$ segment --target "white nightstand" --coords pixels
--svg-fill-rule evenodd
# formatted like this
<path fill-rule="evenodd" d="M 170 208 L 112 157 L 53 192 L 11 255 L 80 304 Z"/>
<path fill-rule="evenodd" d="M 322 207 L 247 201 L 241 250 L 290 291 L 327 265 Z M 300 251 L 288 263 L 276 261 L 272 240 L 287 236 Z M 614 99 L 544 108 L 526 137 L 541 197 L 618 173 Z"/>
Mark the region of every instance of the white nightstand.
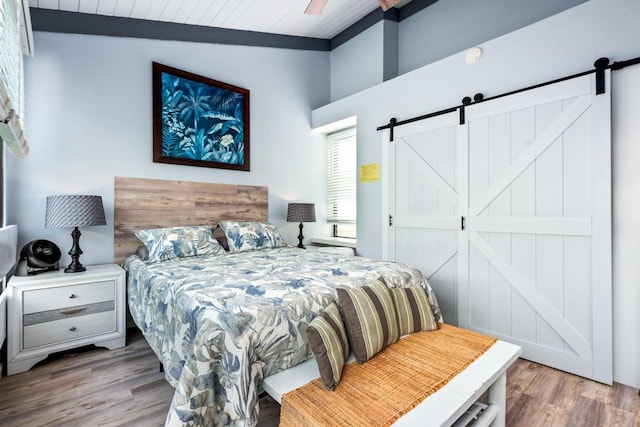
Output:
<path fill-rule="evenodd" d="M 345 255 L 355 255 L 356 245 L 356 239 L 338 238 L 334 237 L 320 238 L 311 238 L 312 244 L 307 246 L 307 249 L 330 253 Z"/>
<path fill-rule="evenodd" d="M 78 273 L 65 273 L 61 270 L 32 276 L 15 276 L 10 279 L 7 289 L 8 295 L 8 324 L 7 328 L 8 350 L 8 376 L 29 370 L 37 362 L 44 359 L 51 353 L 91 344 L 112 349 L 125 346 L 125 271 L 116 264 L 103 265 L 87 266 L 87 271 Z"/>
<path fill-rule="evenodd" d="M 321 252 L 334 254 L 338 255 L 351 256 L 355 255 L 354 249 L 350 247 L 333 246 L 321 245 L 317 245 L 313 244 L 311 245 L 307 245 L 306 248 L 308 250 L 317 251 Z"/>

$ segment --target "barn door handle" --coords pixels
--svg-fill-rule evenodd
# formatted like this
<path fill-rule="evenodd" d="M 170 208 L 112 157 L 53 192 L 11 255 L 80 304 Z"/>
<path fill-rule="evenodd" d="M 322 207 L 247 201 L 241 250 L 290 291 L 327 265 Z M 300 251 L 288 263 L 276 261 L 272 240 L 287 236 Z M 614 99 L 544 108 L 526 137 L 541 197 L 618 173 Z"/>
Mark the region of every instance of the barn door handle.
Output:
<path fill-rule="evenodd" d="M 464 230 L 465 228 L 465 217 L 463 216 L 461 216 L 461 230 Z"/>

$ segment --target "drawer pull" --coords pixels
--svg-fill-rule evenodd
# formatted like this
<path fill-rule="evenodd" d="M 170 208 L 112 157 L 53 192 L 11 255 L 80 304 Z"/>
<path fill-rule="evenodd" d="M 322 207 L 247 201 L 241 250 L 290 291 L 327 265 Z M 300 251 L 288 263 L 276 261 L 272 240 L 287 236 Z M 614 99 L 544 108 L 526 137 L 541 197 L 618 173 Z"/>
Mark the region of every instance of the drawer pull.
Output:
<path fill-rule="evenodd" d="M 76 331 L 76 327 L 74 326 L 73 326 L 69 328 L 69 331 Z"/>
<path fill-rule="evenodd" d="M 86 307 L 82 307 L 82 308 L 73 309 L 62 311 L 61 310 L 61 314 L 69 315 L 81 312 L 87 309 Z"/>
<path fill-rule="evenodd" d="M 76 298 L 76 295 L 74 294 L 70 294 L 69 297 L 71 299 Z"/>

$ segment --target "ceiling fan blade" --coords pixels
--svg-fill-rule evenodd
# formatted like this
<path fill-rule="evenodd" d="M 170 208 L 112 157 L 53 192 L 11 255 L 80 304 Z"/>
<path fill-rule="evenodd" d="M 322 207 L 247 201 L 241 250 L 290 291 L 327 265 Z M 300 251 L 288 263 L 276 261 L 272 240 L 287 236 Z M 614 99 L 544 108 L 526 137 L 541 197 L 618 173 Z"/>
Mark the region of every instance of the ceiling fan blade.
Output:
<path fill-rule="evenodd" d="M 317 15 L 321 14 L 326 5 L 328 0 L 311 0 L 304 13 L 307 14 Z"/>
<path fill-rule="evenodd" d="M 398 2 L 399 4 L 400 0 L 378 0 L 378 1 L 380 5 L 383 10 L 384 11 L 389 10 L 387 9 L 394 7 Z"/>

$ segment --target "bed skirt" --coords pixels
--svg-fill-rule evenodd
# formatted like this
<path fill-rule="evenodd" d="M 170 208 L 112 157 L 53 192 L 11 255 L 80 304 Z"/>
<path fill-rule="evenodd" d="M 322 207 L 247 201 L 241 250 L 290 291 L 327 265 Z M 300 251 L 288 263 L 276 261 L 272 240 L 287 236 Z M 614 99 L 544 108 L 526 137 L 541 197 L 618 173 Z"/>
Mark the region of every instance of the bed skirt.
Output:
<path fill-rule="evenodd" d="M 334 391 L 327 391 L 319 378 L 282 396 L 280 427 L 317 426 L 388 426 L 446 384 L 493 345 L 497 339 L 445 324 L 441 324 L 437 331 L 426 331 L 415 333 L 389 346 L 365 364 L 351 363 L 345 366 L 341 380 Z"/>

